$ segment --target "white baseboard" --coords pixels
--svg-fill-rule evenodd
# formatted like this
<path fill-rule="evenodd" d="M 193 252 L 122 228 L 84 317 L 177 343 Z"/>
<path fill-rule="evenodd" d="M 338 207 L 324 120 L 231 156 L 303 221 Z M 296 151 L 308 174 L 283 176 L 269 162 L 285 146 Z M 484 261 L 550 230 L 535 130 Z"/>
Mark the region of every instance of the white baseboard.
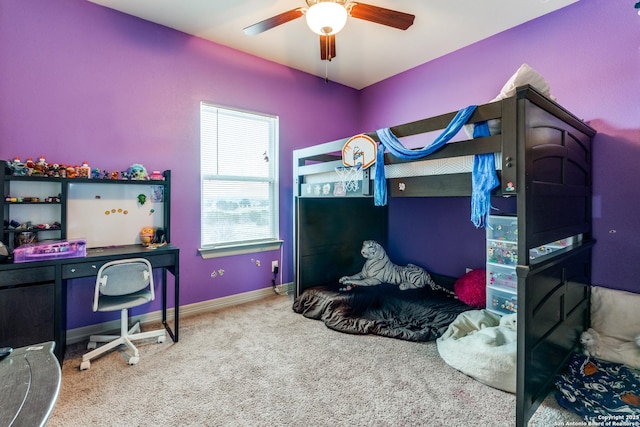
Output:
<path fill-rule="evenodd" d="M 268 287 L 252 291 L 181 306 L 180 307 L 180 319 L 229 307 L 262 299 L 274 295 L 274 288 Z M 90 335 L 94 335 L 103 334 L 110 331 L 116 331 L 120 329 L 120 319 L 111 321 L 67 330 L 67 334 L 66 341 L 67 345 L 88 340 Z M 157 323 L 161 321 L 163 313 L 159 310 L 132 317 L 130 321 L 134 323 L 138 321 L 143 325 L 150 323 Z M 293 288 L 293 283 L 276 286 L 277 293 L 281 294 L 292 294 Z M 167 310 L 167 317 L 169 325 L 172 327 L 173 323 L 174 309 L 172 308 Z"/>

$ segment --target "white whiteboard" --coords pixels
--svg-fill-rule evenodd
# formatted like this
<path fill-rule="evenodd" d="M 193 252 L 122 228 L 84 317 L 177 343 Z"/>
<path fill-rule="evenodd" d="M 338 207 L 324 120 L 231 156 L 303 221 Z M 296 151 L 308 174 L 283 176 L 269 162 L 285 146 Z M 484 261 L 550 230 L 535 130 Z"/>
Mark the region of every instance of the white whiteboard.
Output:
<path fill-rule="evenodd" d="M 143 227 L 150 226 L 155 228 L 163 226 L 164 210 L 162 186 L 127 184 L 110 184 L 70 183 L 68 190 L 67 217 L 67 238 L 72 239 L 81 238 L 86 239 L 88 248 L 134 244 L 140 244 L 140 232 Z M 146 200 L 144 204 L 139 203 L 139 195 L 144 195 Z"/>

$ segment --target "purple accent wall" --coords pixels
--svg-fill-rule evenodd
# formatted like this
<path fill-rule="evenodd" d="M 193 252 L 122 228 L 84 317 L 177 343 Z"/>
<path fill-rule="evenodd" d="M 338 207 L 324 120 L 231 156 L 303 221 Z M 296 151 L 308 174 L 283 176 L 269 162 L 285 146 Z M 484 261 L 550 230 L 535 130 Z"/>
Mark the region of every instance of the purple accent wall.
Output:
<path fill-rule="evenodd" d="M 359 95 L 358 91 L 249 55 L 81 0 L 3 0 L 0 9 L 0 159 L 45 155 L 49 162 L 70 163 L 87 161 L 91 166 L 109 170 L 122 170 L 139 161 L 148 169 L 171 169 L 173 180 L 171 239 L 181 250 L 181 304 L 188 304 L 266 287 L 271 285 L 271 260 L 280 260 L 284 282 L 292 281 L 292 149 L 356 134 L 359 118 Z M 203 101 L 277 115 L 280 119 L 280 234 L 285 243 L 282 260 L 278 251 L 204 260 L 197 253 L 199 242 L 199 102 Z M 104 321 L 90 310 L 92 282 L 78 279 L 68 287 L 68 329 Z M 212 279 L 211 272 L 222 268 L 225 274 Z"/>
<path fill-rule="evenodd" d="M 470 219 L 470 197 L 446 197 L 444 198 L 407 198 L 389 199 L 389 219 L 391 226 L 389 234 L 388 251 L 390 258 L 398 264 L 412 263 L 423 267 L 429 271 L 454 277 L 459 277 L 465 273 L 465 268 L 484 269 L 485 259 L 485 228 L 476 229 Z M 516 198 L 494 198 L 492 203 L 496 213 L 512 213 L 516 211 Z"/>
<path fill-rule="evenodd" d="M 527 62 L 546 77 L 558 101 L 599 130 L 594 149 L 594 233 L 598 242 L 594 252 L 594 284 L 638 292 L 640 246 L 635 240 L 639 233 L 640 189 L 637 170 L 640 158 L 640 79 L 640 20 L 630 3 L 601 0 L 583 1 L 413 69 L 368 88 L 358 91 L 193 37 L 81 0 L 3 0 L 0 10 L 0 159 L 44 155 L 53 162 L 82 162 L 105 169 L 123 169 L 138 161 L 148 168 L 173 170 L 172 241 L 181 248 L 181 304 L 188 304 L 261 288 L 271 283 L 270 260 L 279 258 L 284 282 L 292 281 L 292 149 L 427 117 L 490 100 L 520 64 Z M 199 101 L 203 101 L 274 114 L 280 116 L 280 234 L 285 243 L 282 260 L 279 251 L 204 260 L 197 253 L 199 237 Z M 440 273 L 460 275 L 466 267 L 481 267 L 484 255 L 483 232 L 471 226 L 466 199 L 432 199 L 419 201 L 390 201 L 390 255 L 399 262 L 418 262 Z M 68 288 L 69 329 L 105 320 L 90 312 L 91 282 L 77 279 Z M 423 203 L 423 209 L 405 209 L 408 203 Z M 223 269 L 225 274 L 212 280 L 211 271 Z M 422 239 L 412 239 L 417 226 Z M 444 253 L 446 259 L 434 261 L 435 255 Z"/>
<path fill-rule="evenodd" d="M 545 76 L 559 102 L 599 131 L 594 141 L 593 199 L 594 236 L 597 241 L 593 254 L 593 284 L 640 293 L 640 245 L 637 240 L 640 235 L 640 173 L 640 38 L 640 19 L 631 2 L 612 2 L 608 0 L 582 1 L 371 86 L 361 91 L 363 130 L 368 131 L 404 123 L 491 100 L 522 63 L 527 63 Z M 390 255 L 400 262 L 410 261 L 423 264 L 438 272 L 458 276 L 464 273 L 464 268 L 482 266 L 484 232 L 479 232 L 467 221 L 470 213 L 467 200 L 436 200 L 411 201 L 390 200 Z M 448 211 L 447 218 L 434 219 L 429 212 Z M 432 236 L 444 236 L 433 250 Z M 422 239 L 410 239 L 417 231 L 426 237 Z"/>

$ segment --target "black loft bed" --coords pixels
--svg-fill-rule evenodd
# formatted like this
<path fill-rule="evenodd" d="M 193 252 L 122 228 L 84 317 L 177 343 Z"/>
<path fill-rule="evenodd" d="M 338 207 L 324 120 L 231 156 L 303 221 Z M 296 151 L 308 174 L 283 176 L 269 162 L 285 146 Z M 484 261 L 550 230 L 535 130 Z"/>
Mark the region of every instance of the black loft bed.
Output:
<path fill-rule="evenodd" d="M 471 172 L 430 175 L 421 171 L 421 164 L 432 159 L 459 158 L 484 153 L 496 153 L 500 185 L 493 191 L 492 196 L 516 196 L 518 223 L 518 254 L 529 254 L 529 250 L 571 236 L 581 236 L 581 240 L 566 248 L 533 260 L 521 255 L 516 270 L 518 278 L 517 389 L 516 426 L 524 426 L 549 391 L 555 376 L 566 364 L 571 354 L 577 347 L 580 333 L 589 326 L 589 313 L 592 239 L 591 188 L 591 145 L 595 131 L 568 111 L 530 86 L 518 87 L 514 96 L 499 101 L 478 106 L 468 123 L 475 123 L 488 120 L 498 125 L 499 131 L 491 136 L 449 143 L 423 160 L 415 161 L 407 168 L 407 162 L 385 154 L 385 169 L 390 197 L 471 196 Z M 346 139 L 294 151 L 294 259 L 296 298 L 309 288 L 334 283 L 343 275 L 359 271 L 363 263 L 359 251 L 362 241 L 372 239 L 386 245 L 388 236 L 387 207 L 373 206 L 373 165 L 358 177 L 358 189 L 336 198 L 330 188 L 338 181 L 335 168 L 342 165 L 341 151 Z M 455 112 L 389 128 L 399 138 L 442 131 L 457 112 Z M 376 132 L 367 135 L 379 142 Z"/>

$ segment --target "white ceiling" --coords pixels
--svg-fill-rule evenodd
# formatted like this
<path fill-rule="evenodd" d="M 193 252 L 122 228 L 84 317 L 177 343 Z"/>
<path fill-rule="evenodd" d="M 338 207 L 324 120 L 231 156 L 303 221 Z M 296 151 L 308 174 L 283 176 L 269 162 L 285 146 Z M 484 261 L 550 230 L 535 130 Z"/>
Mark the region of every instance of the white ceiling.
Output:
<path fill-rule="evenodd" d="M 329 80 L 360 89 L 513 27 L 571 4 L 579 0 L 366 0 L 365 3 L 415 15 L 414 25 L 405 31 L 350 17 L 345 27 L 336 37 L 336 57 L 330 62 L 320 60 L 319 38 L 306 25 L 304 16 L 254 36 L 245 35 L 243 28 L 286 11 L 307 5 L 303 0 L 87 0 L 95 3 L 281 64 L 324 78 L 328 75 Z"/>

